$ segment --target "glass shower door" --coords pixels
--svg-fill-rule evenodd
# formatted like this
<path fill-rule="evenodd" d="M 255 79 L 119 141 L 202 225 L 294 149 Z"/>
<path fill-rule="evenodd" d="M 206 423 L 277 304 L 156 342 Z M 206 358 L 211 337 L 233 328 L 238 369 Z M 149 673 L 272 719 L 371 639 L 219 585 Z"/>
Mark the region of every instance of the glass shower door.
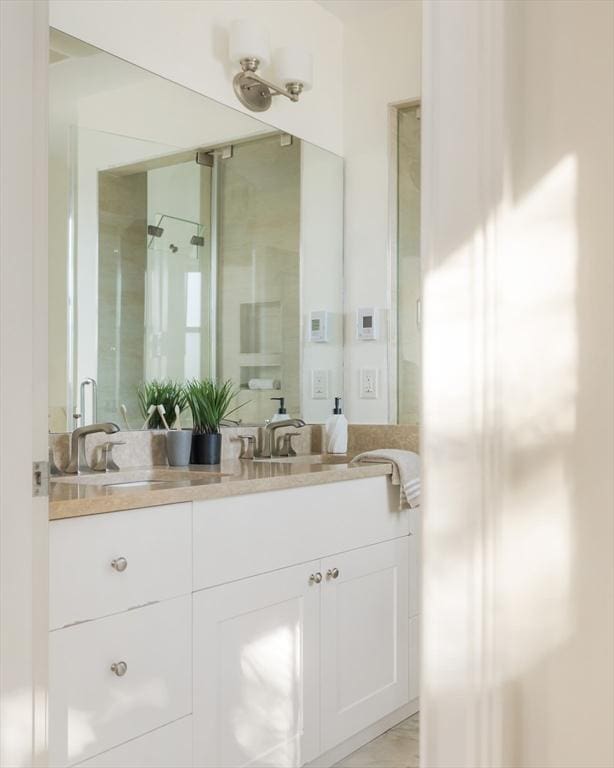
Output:
<path fill-rule="evenodd" d="M 218 372 L 221 379 L 232 379 L 241 389 L 240 401 L 248 403 L 237 415 L 245 422 L 262 422 L 273 415 L 276 405 L 270 397 L 285 397 L 288 415 L 300 413 L 300 266 L 299 251 L 300 225 L 300 142 L 294 138 L 291 144 L 282 144 L 279 134 L 233 146 L 231 158 L 216 157 L 217 197 L 218 340 Z"/>
<path fill-rule="evenodd" d="M 193 378 L 204 378 L 210 376 L 210 267 L 203 226 L 197 222 L 185 220 L 162 213 L 156 213 L 152 219 L 157 223 L 149 226 L 145 299 L 145 379 L 173 379 L 182 381 Z"/>

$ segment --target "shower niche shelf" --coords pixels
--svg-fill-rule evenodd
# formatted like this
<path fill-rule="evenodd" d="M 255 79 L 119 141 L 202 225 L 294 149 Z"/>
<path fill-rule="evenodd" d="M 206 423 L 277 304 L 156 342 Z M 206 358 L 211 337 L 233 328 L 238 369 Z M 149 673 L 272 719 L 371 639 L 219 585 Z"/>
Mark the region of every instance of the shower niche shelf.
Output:
<path fill-rule="evenodd" d="M 239 369 L 240 373 L 240 388 L 246 390 L 253 392 L 279 392 L 281 388 L 281 365 L 245 365 L 241 364 Z M 261 379 L 272 380 L 278 383 L 278 387 L 273 387 L 250 389 L 249 382 L 252 379 Z"/>
<path fill-rule="evenodd" d="M 277 301 L 240 303 L 240 354 L 245 355 L 275 355 L 280 356 L 282 343 L 282 319 L 281 302 Z"/>

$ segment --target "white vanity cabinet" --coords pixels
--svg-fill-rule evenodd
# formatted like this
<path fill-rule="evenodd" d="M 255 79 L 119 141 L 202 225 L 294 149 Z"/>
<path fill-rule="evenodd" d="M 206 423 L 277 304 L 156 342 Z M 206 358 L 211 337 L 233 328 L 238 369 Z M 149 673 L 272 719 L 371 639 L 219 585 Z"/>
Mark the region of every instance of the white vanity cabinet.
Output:
<path fill-rule="evenodd" d="M 71 765 L 189 714 L 192 708 L 191 621 L 191 597 L 188 595 L 53 632 L 50 636 L 50 762 L 52 766 Z"/>
<path fill-rule="evenodd" d="M 78 768 L 192 768 L 193 763 L 192 754 L 192 718 L 187 716 L 95 756 L 83 762 L 77 764 Z"/>
<path fill-rule="evenodd" d="M 326 558 L 322 563 L 322 572 L 325 580 L 321 592 L 321 751 L 325 752 L 408 702 L 408 538 L 401 538 Z"/>
<path fill-rule="evenodd" d="M 320 585 L 315 582 L 320 562 L 311 562 L 197 592 L 194 597 L 194 762 L 200 768 L 259 765 L 282 766 L 299 766 L 318 755 L 319 701 Z"/>
<path fill-rule="evenodd" d="M 407 608 L 408 538 L 404 537 L 197 592 L 194 597 L 194 760 L 199 768 L 266 765 L 297 768 L 408 703 L 408 623 Z"/>
<path fill-rule="evenodd" d="M 124 611 L 139 606 L 191 592 L 192 574 L 192 503 L 185 503 L 58 520 L 51 523 L 49 535 L 50 566 L 49 579 L 50 628 L 54 629 Z"/>
<path fill-rule="evenodd" d="M 417 592 L 412 589 L 410 573 L 416 572 L 411 512 L 398 510 L 398 493 L 384 476 L 53 521 L 50 536 L 50 767 L 81 766 L 96 768 L 216 768 L 263 765 L 299 767 L 311 761 L 330 764 L 407 715 L 412 677 L 410 647 L 411 628 L 417 629 Z M 118 571 L 119 558 L 127 562 Z"/>

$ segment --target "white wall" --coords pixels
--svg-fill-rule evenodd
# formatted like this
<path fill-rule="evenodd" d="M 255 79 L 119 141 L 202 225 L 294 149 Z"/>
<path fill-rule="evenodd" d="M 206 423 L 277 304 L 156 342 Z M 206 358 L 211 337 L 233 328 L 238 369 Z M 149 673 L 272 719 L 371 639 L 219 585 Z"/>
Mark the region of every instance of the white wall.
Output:
<path fill-rule="evenodd" d="M 578 768 L 608 768 L 614 765 L 614 367 L 614 226 L 614 3 L 582 0 L 492 3 L 458 0 L 426 4 L 423 123 L 424 341 L 424 389 L 422 451 L 424 460 L 422 737 L 421 760 L 433 768 Z"/>
<path fill-rule="evenodd" d="M 395 173 L 388 162 L 390 130 L 388 109 L 390 104 L 420 98 L 421 4 L 420 0 L 409 0 L 404 4 L 379 12 L 359 14 L 345 23 L 344 30 L 344 153 L 346 163 L 345 198 L 345 275 L 346 295 L 345 380 L 346 409 L 350 421 L 365 423 L 386 423 L 389 419 L 388 384 L 388 321 L 391 304 L 389 262 L 389 172 Z M 380 337 L 378 341 L 360 342 L 355 339 L 355 310 L 362 306 L 374 306 L 380 310 Z M 361 366 L 379 370 L 379 398 L 370 400 L 359 398 L 359 374 Z"/>
<path fill-rule="evenodd" d="M 314 89 L 302 96 L 298 105 L 280 97 L 274 99 L 272 108 L 263 116 L 264 120 L 278 128 L 340 154 L 342 150 L 342 23 L 312 0 L 296 0 L 292 2 L 236 0 L 160 0 L 153 2 L 138 0 L 50 0 L 50 25 L 241 111 L 246 111 L 235 97 L 231 81 L 238 67 L 227 59 L 227 32 L 230 21 L 236 18 L 258 18 L 270 31 L 272 48 L 288 45 L 304 46 L 313 52 L 315 65 Z"/>

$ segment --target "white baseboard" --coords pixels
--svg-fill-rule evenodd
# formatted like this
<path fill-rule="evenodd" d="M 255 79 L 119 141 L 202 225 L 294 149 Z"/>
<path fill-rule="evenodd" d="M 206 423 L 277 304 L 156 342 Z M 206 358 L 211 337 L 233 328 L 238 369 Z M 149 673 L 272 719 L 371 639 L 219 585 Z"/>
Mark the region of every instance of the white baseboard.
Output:
<path fill-rule="evenodd" d="M 306 764 L 305 768 L 329 768 L 350 754 L 412 715 L 419 711 L 419 699 L 415 698 L 407 704 L 374 723 L 328 751 Z"/>

